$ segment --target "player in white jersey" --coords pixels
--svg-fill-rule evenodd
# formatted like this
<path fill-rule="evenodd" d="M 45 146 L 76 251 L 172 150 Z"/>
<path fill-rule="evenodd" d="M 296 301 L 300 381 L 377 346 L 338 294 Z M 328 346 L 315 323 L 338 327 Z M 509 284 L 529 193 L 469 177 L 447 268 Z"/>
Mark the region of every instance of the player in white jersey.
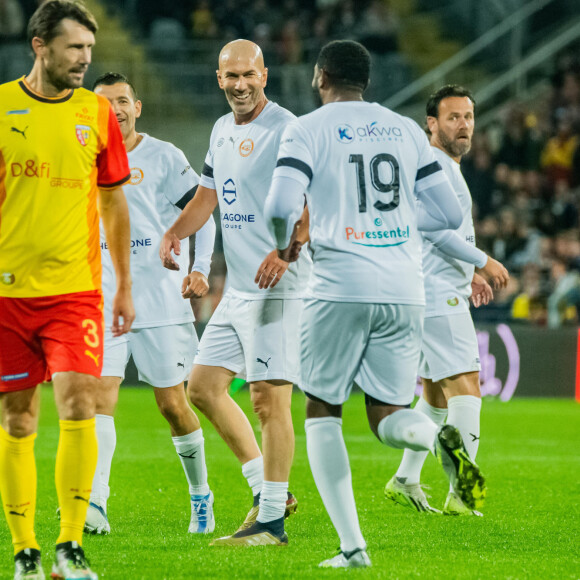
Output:
<path fill-rule="evenodd" d="M 139 378 L 153 386 L 157 405 L 169 424 L 174 445 L 182 463 L 189 486 L 192 510 L 189 531 L 193 533 L 207 533 L 213 531 L 214 524 L 211 507 L 213 499 L 204 474 L 205 462 L 204 457 L 193 459 L 203 441 L 200 424 L 185 395 L 184 382 L 190 372 L 198 343 L 191 306 L 184 296 L 203 296 L 209 289 L 207 280 L 215 236 L 215 225 L 212 216 L 196 235 L 195 260 L 188 287 L 182 286 L 182 275 L 162 268 L 157 256 L 161 237 L 195 193 L 199 180 L 182 151 L 171 144 L 136 131 L 135 124 L 141 113 L 141 103 L 127 78 L 117 73 L 107 73 L 95 81 L 94 91 L 109 100 L 118 119 L 128 155 L 132 176 L 126 192 L 131 218 L 131 271 L 135 288 L 136 322 L 129 334 L 114 338 L 110 332 L 112 304 L 116 283 L 106 242 L 101 234 L 105 328 L 104 356 L 100 395 L 97 401 L 98 462 L 84 531 L 92 533 L 109 533 L 110 527 L 107 517 L 107 500 L 109 496 L 109 479 L 116 442 L 115 426 L 113 416 L 128 359 L 132 356 L 139 372 Z M 179 264 L 187 272 L 189 253 L 186 244 Z"/>
<path fill-rule="evenodd" d="M 294 448 L 294 435 L 290 410 L 292 384 L 298 380 L 299 356 L 297 341 L 302 307 L 302 292 L 309 269 L 308 258 L 304 255 L 292 266 L 278 258 L 263 216 L 263 207 L 275 166 L 278 147 L 283 129 L 295 116 L 267 99 L 264 90 L 268 78 L 260 47 L 246 40 L 238 40 L 225 45 L 219 56 L 218 81 L 233 112 L 219 119 L 214 126 L 197 194 L 165 236 L 160 251 L 161 260 L 168 267 L 173 267 L 172 249 L 179 253 L 179 241 L 197 230 L 204 218 L 219 204 L 225 257 L 228 270 L 228 289 L 204 331 L 188 386 L 188 393 L 193 404 L 206 415 L 242 464 L 242 471 L 254 495 L 254 505 L 239 530 L 231 536 L 218 539 L 213 544 L 246 545 L 285 544 L 284 517 L 296 507 L 296 501 L 288 491 L 288 481 Z M 263 459 L 252 429 L 245 415 L 227 391 L 233 376 L 243 371 L 250 386 L 253 405 L 261 424 L 264 455 Z"/>
<path fill-rule="evenodd" d="M 423 245 L 423 264 L 425 279 L 426 307 L 419 373 L 422 378 L 423 394 L 414 408 L 424 413 L 439 425 L 446 421 L 458 427 L 470 457 L 475 460 L 479 444 L 481 397 L 479 383 L 480 365 L 477 338 L 469 310 L 469 300 L 474 286 L 476 296 L 487 302 L 493 294 L 485 280 L 474 273 L 475 266 L 497 289 L 506 285 L 509 277 L 506 269 L 498 262 L 475 247 L 475 234 L 471 210 L 472 202 L 469 190 L 460 170 L 460 160 L 470 149 L 474 126 L 474 101 L 470 92 L 456 85 L 446 85 L 433 94 L 427 104 L 427 132 L 436 157 L 451 182 L 461 204 L 463 219 L 459 229 L 425 233 Z M 405 450 L 397 473 L 387 484 L 385 490 L 386 497 L 420 512 L 441 513 L 429 505 L 420 485 L 420 471 L 428 453 Z M 477 511 L 465 506 L 454 490 L 450 489 L 442 512 L 451 515 L 481 515 Z"/>
<path fill-rule="evenodd" d="M 364 391 L 370 428 L 382 443 L 394 447 L 436 452 L 449 478 L 460 492 L 464 501 L 474 507 L 482 503 L 485 493 L 484 480 L 477 467 L 468 457 L 457 429 L 449 424 L 440 428 L 424 414 L 408 408 L 412 400 L 420 350 L 424 305 L 424 295 L 421 265 L 421 236 L 419 231 L 459 227 L 462 218 L 458 201 L 425 136 L 416 123 L 377 104 L 364 102 L 362 95 L 369 81 L 370 56 L 363 46 L 353 41 L 334 41 L 322 48 L 315 68 L 313 84 L 319 91 L 323 104 L 322 108 L 291 123 L 284 133 L 265 210 L 280 249 L 292 246 L 292 227 L 301 210 L 304 190 L 310 214 L 310 248 L 313 255 L 313 269 L 302 320 L 301 337 L 301 387 L 307 395 L 306 428 L 308 457 L 315 482 L 341 541 L 341 554 L 321 563 L 322 567 L 362 567 L 370 565 L 355 506 L 349 462 L 342 434 L 342 409 L 355 381 Z"/>

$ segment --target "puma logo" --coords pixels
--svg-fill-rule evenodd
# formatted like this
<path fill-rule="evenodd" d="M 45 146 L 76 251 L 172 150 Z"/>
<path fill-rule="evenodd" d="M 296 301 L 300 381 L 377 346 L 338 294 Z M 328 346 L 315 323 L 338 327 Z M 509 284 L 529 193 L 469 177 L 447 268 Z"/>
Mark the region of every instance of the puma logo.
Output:
<path fill-rule="evenodd" d="M 197 451 L 194 451 L 189 455 L 181 453 L 178 453 L 178 455 L 184 458 L 194 459 L 197 453 Z"/>
<path fill-rule="evenodd" d="M 78 495 L 75 495 L 73 499 L 83 501 L 87 503 L 87 504 L 89 503 L 89 499 L 83 497 Z"/>
<path fill-rule="evenodd" d="M 256 361 L 260 363 L 265 365 L 267 369 L 268 367 L 269 369 L 269 362 L 271 359 L 271 357 L 270 357 L 265 361 L 258 357 L 257 359 L 256 357 Z"/>
<path fill-rule="evenodd" d="M 99 364 L 99 361 L 100 355 L 95 355 L 88 350 L 87 351 L 86 349 L 84 354 L 91 358 L 95 363 L 95 364 L 98 368 Z"/>
<path fill-rule="evenodd" d="M 20 130 L 15 127 L 11 127 L 11 132 L 15 132 L 21 134 L 26 140 L 26 135 L 25 133 L 28 128 L 28 125 L 24 130 Z"/>
<path fill-rule="evenodd" d="M 178 362 L 177 365 L 177 367 L 180 367 L 184 368 L 184 363 Z"/>
<path fill-rule="evenodd" d="M 472 437 L 472 441 L 475 442 L 475 441 L 480 439 L 480 437 L 475 435 L 476 434 L 470 433 L 468 434 Z"/>
<path fill-rule="evenodd" d="M 26 513 L 28 510 L 28 508 L 24 510 L 23 511 L 22 513 L 15 511 L 12 510 L 8 512 L 10 513 L 8 514 L 18 516 L 25 518 L 26 517 Z"/>

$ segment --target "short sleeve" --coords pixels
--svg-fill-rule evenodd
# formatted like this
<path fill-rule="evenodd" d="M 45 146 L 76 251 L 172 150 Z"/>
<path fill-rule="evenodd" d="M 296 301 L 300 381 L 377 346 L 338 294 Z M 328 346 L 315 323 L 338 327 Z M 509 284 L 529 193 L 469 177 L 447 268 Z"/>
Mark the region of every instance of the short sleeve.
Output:
<path fill-rule="evenodd" d="M 98 175 L 97 176 L 97 184 L 99 188 L 106 189 L 112 189 L 122 185 L 130 179 L 130 172 L 127 154 L 117 119 L 113 112 L 111 107 L 109 106 L 107 123 L 106 128 L 107 133 L 106 138 L 102 140 L 106 145 L 98 155 L 97 160 Z"/>
<path fill-rule="evenodd" d="M 282 135 L 278 155 L 274 176 L 289 177 L 302 183 L 305 188 L 308 187 L 313 176 L 313 158 L 311 141 L 307 132 L 298 120 L 293 120 L 285 129 Z"/>
<path fill-rule="evenodd" d="M 166 180 L 164 190 L 165 195 L 170 202 L 175 205 L 179 205 L 183 201 L 180 205 L 185 205 L 184 196 L 192 195 L 190 193 L 199 183 L 199 178 L 196 172 L 192 168 L 184 154 L 181 150 L 176 147 L 172 146 L 168 149 L 168 155 L 166 159 Z"/>

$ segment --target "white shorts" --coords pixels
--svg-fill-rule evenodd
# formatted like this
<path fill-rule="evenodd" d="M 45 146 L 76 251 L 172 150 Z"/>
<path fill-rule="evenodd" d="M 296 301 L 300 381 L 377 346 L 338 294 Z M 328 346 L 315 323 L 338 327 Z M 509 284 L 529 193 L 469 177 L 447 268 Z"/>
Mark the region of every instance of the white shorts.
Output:
<path fill-rule="evenodd" d="M 301 334 L 301 378 L 300 387 L 306 392 L 330 404 L 339 405 L 348 399 L 355 381 L 366 394 L 384 403 L 403 406 L 412 403 L 416 381 L 416 371 L 419 360 L 424 306 L 389 304 L 345 303 L 309 299 L 305 301 Z"/>
<path fill-rule="evenodd" d="M 194 364 L 223 367 L 235 373 L 245 375 L 247 382 L 281 380 L 291 383 L 297 382 L 299 377 L 299 330 L 303 301 L 299 299 L 281 300 L 283 299 L 246 300 L 226 294 L 220 302 L 203 333 Z"/>
<path fill-rule="evenodd" d="M 440 316 L 426 318 L 424 322 L 424 330 L 419 369 L 419 375 L 423 378 L 430 379 L 436 382 L 455 375 L 481 370 L 477 338 L 473 322 L 469 312 L 463 312 L 454 315 Z"/>
<path fill-rule="evenodd" d="M 139 379 L 155 387 L 164 388 L 175 386 L 187 379 L 192 368 L 194 355 L 198 345 L 198 339 L 193 323 L 186 323 L 173 325 L 149 328 L 137 329 L 119 337 L 113 337 L 110 331 L 105 332 L 104 353 L 102 376 L 112 376 L 124 378 L 126 366 L 131 355 L 138 370 Z"/>

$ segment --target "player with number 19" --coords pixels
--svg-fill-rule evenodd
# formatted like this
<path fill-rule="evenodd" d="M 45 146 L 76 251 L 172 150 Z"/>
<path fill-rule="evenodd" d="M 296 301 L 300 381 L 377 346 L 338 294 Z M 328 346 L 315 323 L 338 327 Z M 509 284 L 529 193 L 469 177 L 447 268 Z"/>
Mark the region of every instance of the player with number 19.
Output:
<path fill-rule="evenodd" d="M 349 463 L 342 434 L 342 404 L 348 399 L 354 381 L 364 390 L 369 426 L 381 442 L 392 447 L 428 450 L 437 455 L 446 473 L 467 504 L 475 506 L 482 503 L 486 488 L 478 467 L 469 459 L 457 428 L 449 425 L 440 428 L 424 414 L 408 409 L 413 398 L 420 351 L 425 299 L 421 261 L 421 231 L 459 227 L 462 217 L 458 199 L 418 124 L 377 104 L 364 102 L 362 95 L 369 81 L 370 56 L 363 46 L 353 41 L 336 41 L 324 46 L 318 57 L 313 82 L 324 104 L 320 109 L 291 123 L 284 132 L 265 211 L 280 250 L 293 245 L 293 226 L 300 214 L 305 190 L 310 214 L 310 243 L 314 261 L 301 326 L 301 387 L 307 395 L 306 428 L 308 458 L 318 490 L 341 540 L 341 553 L 321 563 L 322 567 L 364 567 L 370 565 L 355 506 Z"/>

